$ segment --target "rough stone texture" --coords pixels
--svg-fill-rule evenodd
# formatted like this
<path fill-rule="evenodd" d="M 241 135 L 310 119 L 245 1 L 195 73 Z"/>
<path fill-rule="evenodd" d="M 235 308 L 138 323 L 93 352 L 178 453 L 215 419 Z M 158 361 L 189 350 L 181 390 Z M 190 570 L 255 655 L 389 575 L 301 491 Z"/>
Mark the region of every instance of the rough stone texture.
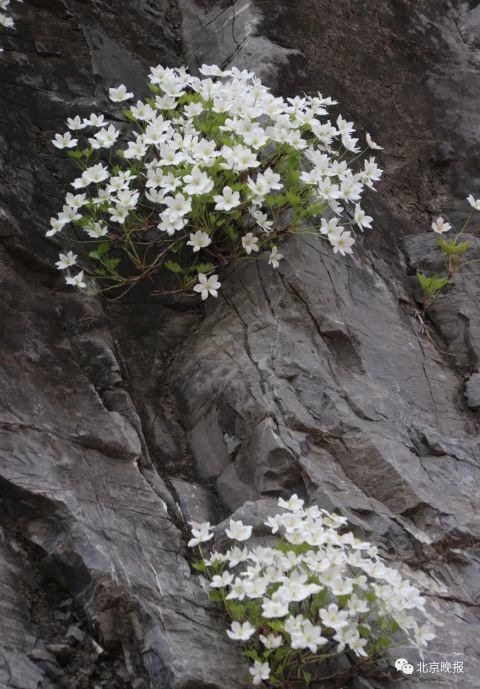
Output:
<path fill-rule="evenodd" d="M 467 381 L 465 387 L 465 395 L 468 407 L 474 411 L 480 410 L 480 374 L 476 373 L 471 376 Z"/>
<path fill-rule="evenodd" d="M 479 15 L 472 2 L 456 6 L 435 0 L 360 3 L 319 0 L 233 2 L 214 0 L 124 0 L 114 4 L 99 0 L 34 0 L 16 5 L 17 31 L 3 36 L 0 72 L 3 105 L 0 126 L 2 323 L 0 450 L 0 689 L 243 688 L 244 666 L 190 569 L 186 551 L 186 520 L 222 520 L 231 512 L 259 521 L 272 508 L 273 497 L 296 491 L 325 507 L 342 511 L 356 528 L 380 544 L 386 558 L 410 569 L 445 624 L 426 660 L 464 661 L 465 674 L 412 677 L 403 686 L 475 688 L 480 674 L 479 569 L 480 520 L 478 414 L 467 407 L 478 372 L 479 327 L 478 276 L 458 279 L 429 312 L 427 323 L 418 318 L 414 270 L 435 268 L 439 259 L 432 237 L 421 234 L 442 207 L 455 219 L 462 214 L 461 197 L 478 192 L 480 68 L 477 45 Z M 59 243 L 43 239 L 50 215 L 57 209 L 71 169 L 48 143 L 73 111 L 109 110 L 104 90 L 120 81 L 140 91 L 149 64 L 205 61 L 255 67 L 283 94 L 320 91 L 341 99 L 343 113 L 370 129 L 385 146 L 385 180 L 370 207 L 378 228 L 352 259 L 337 259 L 314 240 L 290 241 L 281 270 L 272 273 L 263 261 L 226 272 L 220 298 L 204 310 L 167 308 L 141 291 L 114 305 L 73 294 L 52 269 Z M 393 687 L 394 681 L 359 680 L 357 686 Z"/>

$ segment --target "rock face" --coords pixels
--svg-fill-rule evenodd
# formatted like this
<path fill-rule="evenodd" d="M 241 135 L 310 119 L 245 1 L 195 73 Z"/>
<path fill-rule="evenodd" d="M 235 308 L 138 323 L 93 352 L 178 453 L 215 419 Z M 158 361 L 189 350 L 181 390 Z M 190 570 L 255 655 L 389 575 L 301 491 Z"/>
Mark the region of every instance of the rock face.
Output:
<path fill-rule="evenodd" d="M 463 662 L 464 673 L 414 674 L 404 686 L 475 688 L 480 670 L 480 636 L 478 374 L 479 349 L 478 276 L 460 277 L 423 320 L 418 316 L 413 272 L 433 268 L 439 261 L 432 238 L 424 233 L 432 213 L 447 209 L 454 218 L 461 215 L 461 197 L 477 192 L 480 70 L 477 53 L 478 9 L 425 0 L 419 3 L 331 3 L 325 0 L 234 2 L 171 0 L 111 3 L 39 0 L 15 6 L 17 32 L 2 36 L 1 194 L 0 237 L 2 241 L 0 480 L 0 687 L 19 689 L 135 689 L 244 688 L 245 667 L 188 565 L 186 519 L 220 521 L 231 513 L 262 515 L 274 497 L 295 491 L 326 508 L 341 511 L 360 532 L 378 543 L 389 561 L 403 564 L 426 590 L 436 615 L 445 623 L 427 656 L 427 662 Z M 59 245 L 42 237 L 70 176 L 70 165 L 52 152 L 49 141 L 73 112 L 109 111 L 104 90 L 121 81 L 140 93 L 148 65 L 208 61 L 255 67 L 280 93 L 322 92 L 340 99 L 343 113 L 370 129 L 385 146 L 385 181 L 370 208 L 378 226 L 353 259 L 337 259 L 312 239 L 290 241 L 282 268 L 273 273 L 263 261 L 226 272 L 220 299 L 201 311 L 169 308 L 142 294 L 113 304 L 71 293 L 52 268 Z M 395 679 L 361 685 L 393 687 Z"/>

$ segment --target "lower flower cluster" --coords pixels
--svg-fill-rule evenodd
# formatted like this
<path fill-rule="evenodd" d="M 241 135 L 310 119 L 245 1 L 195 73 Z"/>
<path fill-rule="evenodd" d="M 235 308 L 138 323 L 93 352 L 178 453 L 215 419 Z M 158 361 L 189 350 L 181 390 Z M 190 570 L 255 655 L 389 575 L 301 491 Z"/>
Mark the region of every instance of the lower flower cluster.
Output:
<path fill-rule="evenodd" d="M 422 654 L 428 643 L 435 636 L 430 625 L 422 623 L 427 619 L 436 624 L 425 611 L 425 602 L 419 590 L 393 568 L 386 566 L 378 555 L 376 546 L 357 538 L 345 529 L 347 519 L 314 506 L 305 507 L 303 501 L 295 495 L 288 500 L 279 499 L 280 512 L 265 522 L 277 540 L 273 546 L 243 544 L 252 537 L 253 527 L 231 519 L 226 535 L 233 545 L 225 552 L 204 552 L 204 545 L 215 536 L 209 524 L 192 523 L 192 536 L 188 547 L 198 547 L 202 559 L 195 566 L 207 579 L 211 599 L 223 605 L 232 623 L 226 633 L 231 640 L 244 643 L 245 653 L 251 664 L 249 671 L 253 685 L 285 688 L 293 680 L 309 683 L 316 679 L 323 662 L 347 651 L 353 652 L 359 661 L 374 660 L 383 651 L 398 642 L 413 644 Z"/>

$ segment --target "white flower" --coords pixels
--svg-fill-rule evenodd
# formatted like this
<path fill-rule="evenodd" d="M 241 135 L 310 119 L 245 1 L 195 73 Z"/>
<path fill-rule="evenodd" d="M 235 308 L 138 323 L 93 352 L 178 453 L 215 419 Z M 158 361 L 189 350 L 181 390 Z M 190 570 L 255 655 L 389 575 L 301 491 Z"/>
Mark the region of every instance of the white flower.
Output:
<path fill-rule="evenodd" d="M 122 102 L 130 99 L 134 97 L 134 94 L 130 92 L 127 92 L 127 88 L 123 83 L 119 87 L 115 88 L 109 88 L 109 95 L 110 99 L 114 102 Z"/>
<path fill-rule="evenodd" d="M 293 494 L 287 501 L 282 498 L 278 498 L 278 506 L 290 511 L 295 512 L 302 512 L 304 504 L 304 500 L 300 499 L 296 494 Z"/>
<path fill-rule="evenodd" d="M 280 515 L 271 516 L 270 515 L 264 523 L 267 526 L 271 529 L 272 533 L 273 534 L 277 533 L 282 523 L 282 515 L 278 514 Z"/>
<path fill-rule="evenodd" d="M 86 288 L 86 284 L 84 280 L 84 274 L 82 270 L 74 276 L 68 276 L 64 279 L 68 285 L 82 289 Z"/>
<path fill-rule="evenodd" d="M 243 600 L 246 596 L 245 585 L 245 581 L 237 576 L 230 585 L 230 590 L 225 599 L 232 600 L 236 599 Z"/>
<path fill-rule="evenodd" d="M 262 604 L 262 608 L 263 616 L 267 618 L 280 618 L 286 616 L 289 612 L 288 605 L 283 602 L 276 600 L 264 599 Z"/>
<path fill-rule="evenodd" d="M 241 203 L 240 198 L 239 192 L 233 192 L 230 186 L 225 186 L 223 190 L 221 195 L 214 195 L 214 201 L 216 202 L 215 209 L 220 210 L 228 211 L 237 206 Z"/>
<path fill-rule="evenodd" d="M 235 621 L 233 621 L 230 629 L 226 632 L 229 638 L 233 640 L 246 641 L 256 632 L 255 628 L 247 621 L 242 623 Z"/>
<path fill-rule="evenodd" d="M 169 211 L 171 216 L 181 216 L 185 215 L 191 211 L 192 205 L 191 199 L 186 197 L 182 193 L 178 193 L 173 197 L 166 197 L 163 202 L 167 207 Z"/>
<path fill-rule="evenodd" d="M 148 104 L 146 104 L 139 100 L 136 105 L 130 107 L 130 112 L 137 120 L 146 121 L 150 121 L 155 119 L 155 110 Z"/>
<path fill-rule="evenodd" d="M 203 64 L 199 69 L 199 71 L 202 75 L 207 76 L 222 76 L 223 72 L 219 66 L 215 65 L 209 65 Z"/>
<path fill-rule="evenodd" d="M 79 194 L 75 195 L 67 192 L 65 200 L 66 205 L 77 210 L 85 205 L 87 200 L 85 194 Z"/>
<path fill-rule="evenodd" d="M 332 233 L 327 236 L 333 248 L 333 253 L 339 253 L 344 256 L 347 254 L 353 253 L 351 248 L 355 242 L 355 241 L 350 232 L 345 231 L 337 234 Z"/>
<path fill-rule="evenodd" d="M 443 234 L 451 230 L 451 225 L 447 222 L 442 217 L 438 217 L 432 222 L 431 227 L 435 233 L 439 234 Z"/>
<path fill-rule="evenodd" d="M 339 198 L 349 202 L 356 202 L 360 200 L 363 189 L 362 184 L 356 180 L 354 176 L 349 177 L 345 177 L 342 181 L 340 185 L 340 194 Z"/>
<path fill-rule="evenodd" d="M 55 138 L 51 141 L 55 147 L 59 149 L 70 148 L 74 148 L 78 144 L 78 140 L 72 138 L 71 132 L 69 131 L 63 134 L 55 134 Z"/>
<path fill-rule="evenodd" d="M 263 681 L 268 679 L 270 675 L 270 667 L 268 663 L 263 663 L 259 661 L 255 661 L 253 666 L 249 668 L 249 672 L 252 677 L 252 683 L 255 685 L 259 685 Z"/>
<path fill-rule="evenodd" d="M 369 187 L 373 188 L 373 182 L 378 181 L 381 177 L 382 171 L 376 163 L 374 158 L 370 157 L 367 161 L 364 162 L 364 170 L 361 176 L 361 181 Z"/>
<path fill-rule="evenodd" d="M 343 135 L 342 138 L 342 143 L 346 150 L 352 153 L 358 153 L 360 150 L 358 146 L 357 147 L 358 139 L 359 138 L 354 138 L 348 135 Z"/>
<path fill-rule="evenodd" d="M 84 171 L 82 175 L 82 179 L 88 184 L 93 183 L 98 184 L 107 179 L 109 176 L 108 168 L 99 163 L 88 168 Z"/>
<path fill-rule="evenodd" d="M 239 564 L 247 560 L 249 556 L 249 552 L 245 546 L 242 550 L 237 546 L 232 548 L 227 552 L 227 556 L 230 566 L 230 567 L 234 567 Z"/>
<path fill-rule="evenodd" d="M 467 197 L 467 200 L 471 207 L 475 209 L 476 210 L 480 210 L 480 199 L 475 199 L 472 194 Z"/>
<path fill-rule="evenodd" d="M 70 250 L 65 254 L 59 253 L 59 260 L 55 264 L 59 270 L 63 270 L 75 265 L 77 259 L 77 255 L 76 255 Z"/>
<path fill-rule="evenodd" d="M 4 14 L 0 14 L 0 26 L 2 26 L 5 28 L 13 28 L 14 26 L 14 22 L 13 18 L 9 16 Z"/>
<path fill-rule="evenodd" d="M 362 230 L 366 228 L 370 229 L 373 218 L 366 215 L 364 211 L 358 203 L 355 207 L 354 219 L 354 223 L 358 225 Z"/>
<path fill-rule="evenodd" d="M 209 541 L 215 535 L 210 531 L 211 527 L 209 522 L 201 523 L 191 522 L 192 527 L 191 531 L 193 538 L 188 541 L 188 547 L 195 547 L 201 543 Z"/>
<path fill-rule="evenodd" d="M 87 126 L 84 121 L 83 123 L 81 119 L 78 115 L 73 118 L 67 118 L 67 125 L 69 129 L 73 131 L 80 130 L 86 127 Z"/>
<path fill-rule="evenodd" d="M 292 631 L 292 636 L 291 647 L 295 649 L 304 649 L 308 648 L 312 653 L 316 652 L 319 646 L 325 645 L 328 641 L 328 639 L 322 636 L 320 627 L 314 626 L 309 620 L 305 620 L 302 625 L 300 630 Z"/>
<path fill-rule="evenodd" d="M 258 243 L 259 239 L 250 232 L 243 236 L 241 241 L 246 253 L 249 255 L 253 252 L 258 252 L 259 248 Z"/>
<path fill-rule="evenodd" d="M 230 519 L 229 526 L 226 530 L 226 534 L 229 538 L 233 540 L 244 541 L 248 540 L 251 536 L 252 532 L 252 526 L 244 525 L 242 521 L 237 521 Z"/>
<path fill-rule="evenodd" d="M 210 588 L 223 588 L 229 585 L 233 580 L 233 575 L 227 570 L 220 575 L 214 575 L 210 582 Z"/>
<path fill-rule="evenodd" d="M 104 224 L 100 222 L 94 222 L 87 225 L 83 228 L 89 237 L 97 239 L 108 234 L 108 227 Z"/>
<path fill-rule="evenodd" d="M 260 163 L 256 155 L 252 152 L 250 148 L 239 145 L 236 145 L 231 148 L 227 146 L 223 147 L 221 152 L 224 160 L 222 167 L 233 170 L 237 172 L 241 172 L 253 168 L 258 167 Z"/>
<path fill-rule="evenodd" d="M 202 195 L 211 191 L 214 187 L 214 183 L 207 173 L 203 171 L 198 167 L 194 167 L 190 174 L 184 176 L 183 179 L 186 183 L 184 187 L 184 192 L 189 195 Z"/>
<path fill-rule="evenodd" d="M 186 242 L 188 246 L 192 246 L 194 252 L 198 252 L 202 248 L 204 248 L 208 246 L 212 243 L 209 235 L 205 232 L 199 230 L 199 231 L 190 234 L 190 241 Z"/>
<path fill-rule="evenodd" d="M 198 282 L 193 288 L 193 290 L 200 293 L 202 300 L 206 300 L 210 294 L 215 297 L 219 296 L 218 295 L 218 290 L 222 284 L 218 280 L 218 275 L 212 275 L 207 278 L 206 274 L 198 273 Z"/>
<path fill-rule="evenodd" d="M 313 592 L 311 587 L 298 582 L 288 580 L 285 584 L 278 589 L 273 595 L 273 599 L 282 601 L 288 605 L 291 602 L 301 602 L 310 596 Z M 316 586 L 317 593 L 322 587 Z"/>
<path fill-rule="evenodd" d="M 375 150 L 382 150 L 382 147 L 375 143 L 372 139 L 369 133 L 366 134 L 366 139 L 368 147 Z"/>
<path fill-rule="evenodd" d="M 320 610 L 320 617 L 325 627 L 330 628 L 337 630 L 348 625 L 348 617 L 346 611 L 339 611 L 337 604 L 332 603 L 326 608 Z"/>
<path fill-rule="evenodd" d="M 257 577 L 245 582 L 245 592 L 248 598 L 254 599 L 259 598 L 264 596 L 266 592 L 268 584 L 269 583 L 266 577 Z"/>
<path fill-rule="evenodd" d="M 59 220 L 67 224 L 81 219 L 82 215 L 78 213 L 76 208 L 73 208 L 65 204 L 62 211 L 58 216 Z"/>
<path fill-rule="evenodd" d="M 340 188 L 338 184 L 334 184 L 329 177 L 321 181 L 318 185 L 318 192 L 321 199 L 329 200 L 333 200 L 338 199 L 341 195 Z"/>
<path fill-rule="evenodd" d="M 272 650 L 278 648 L 283 645 L 283 637 L 279 635 L 269 634 L 267 636 L 259 635 L 260 640 L 267 650 Z"/>
<path fill-rule="evenodd" d="M 46 232 L 46 237 L 50 237 L 53 236 L 62 230 L 65 225 L 67 224 L 67 220 L 64 218 L 59 216 L 58 218 L 51 218 L 50 221 L 51 229 Z"/>
<path fill-rule="evenodd" d="M 433 640 L 437 636 L 431 631 L 433 630 L 429 627 L 425 625 L 423 626 L 418 626 L 414 631 L 415 642 L 418 649 L 422 649 L 427 647 L 429 641 Z"/>
<path fill-rule="evenodd" d="M 259 210 L 254 210 L 250 212 L 252 216 L 256 222 L 264 231 L 268 233 L 271 231 L 273 224 L 273 220 L 268 220 L 268 216 L 264 213 Z"/>
<path fill-rule="evenodd" d="M 280 260 L 284 258 L 283 254 L 279 252 L 276 246 L 273 246 L 271 250 L 269 259 L 268 263 L 275 269 L 279 268 L 279 264 Z"/>
<path fill-rule="evenodd" d="M 208 566 L 214 566 L 226 562 L 226 556 L 222 553 L 215 551 L 214 550 L 211 554 L 210 558 L 204 560 L 205 564 Z"/>
<path fill-rule="evenodd" d="M 111 148 L 117 140 L 120 133 L 112 124 L 107 128 L 102 128 L 95 134 L 93 138 L 89 138 L 89 142 L 93 149 L 107 148 Z"/>
<path fill-rule="evenodd" d="M 103 127 L 105 123 L 105 119 L 103 114 L 98 115 L 94 113 L 92 113 L 89 118 L 85 118 L 83 119 L 83 123 L 85 127 L 89 126 L 98 127 Z"/>
<path fill-rule="evenodd" d="M 320 228 L 321 233 L 326 235 L 333 234 L 338 234 L 343 231 L 344 231 L 344 227 L 339 225 L 339 218 L 331 218 L 328 220 L 322 217 Z"/>

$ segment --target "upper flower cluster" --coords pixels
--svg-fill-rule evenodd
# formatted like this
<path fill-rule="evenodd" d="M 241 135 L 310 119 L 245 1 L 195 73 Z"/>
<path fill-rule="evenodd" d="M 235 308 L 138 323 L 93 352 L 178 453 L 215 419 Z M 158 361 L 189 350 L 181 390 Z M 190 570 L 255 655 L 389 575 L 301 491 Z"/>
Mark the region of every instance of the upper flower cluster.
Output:
<path fill-rule="evenodd" d="M 248 657 L 255 662 L 250 669 L 254 685 L 269 680 L 273 686 L 280 686 L 290 659 L 295 670 L 303 661 L 307 665 L 342 652 L 348 648 L 358 656 L 367 657 L 390 645 L 393 637 L 400 631 L 422 652 L 434 635 L 430 627 L 419 624 L 418 613 L 425 616 L 424 600 L 418 589 L 401 576 L 399 571 L 385 565 L 378 555 L 376 546 L 358 539 L 350 532 L 345 532 L 346 519 L 314 506 L 305 507 L 303 501 L 295 495 L 288 500 L 278 500 L 282 511 L 264 522 L 279 539 L 275 548 L 256 544 L 248 548 L 242 544 L 252 536 L 252 527 L 232 519 L 225 535 L 235 543 L 224 553 L 212 551 L 199 567 L 208 577 L 210 589 L 214 592 L 214 600 L 223 601 L 233 621 L 226 634 L 233 640 L 249 642 Z M 210 524 L 193 524 L 190 547 L 201 546 L 213 537 Z"/>
<path fill-rule="evenodd" d="M 178 291 L 194 289 L 205 299 L 220 288 L 216 268 L 232 260 L 255 255 L 267 248 L 270 263 L 275 269 L 283 257 L 277 245 L 290 234 L 305 229 L 306 222 L 329 213 L 331 217 L 308 229 L 329 241 L 335 253 L 350 254 L 354 240 L 352 229 L 370 228 L 372 220 L 360 206 L 365 187 L 373 188 L 382 173 L 371 154 L 360 164 L 361 155 L 378 147 L 368 134 L 364 148 L 360 149 L 353 125 L 340 115 L 332 122 L 326 109 L 335 102 L 320 95 L 283 99 L 272 94 L 252 72 L 232 68 L 225 70 L 213 65 L 200 68 L 201 77 L 192 76 L 185 68 L 174 69 L 158 66 L 151 69 L 149 83 L 151 97 L 138 101 L 123 113 L 127 121 L 120 128 L 98 113 L 68 118 L 68 131 L 54 135 L 53 146 L 68 150 L 83 171 L 71 184 L 75 193 L 68 193 L 61 213 L 51 219 L 50 237 L 72 223 L 80 228 L 86 241 L 101 240 L 100 249 L 89 254 L 100 265 L 97 273 L 116 282 L 123 281 L 117 270 L 119 260 L 110 253 L 121 246 L 142 275 L 148 275 L 165 264 L 180 282 Z M 135 99 L 123 84 L 108 91 L 112 102 L 121 103 Z M 77 274 L 77 286 L 85 286 L 83 272 Z M 59 269 L 71 268 L 61 258 Z M 176 262 L 166 260 L 173 252 Z M 186 265 L 178 263 L 186 255 Z M 118 155 L 113 163 L 112 150 Z"/>

